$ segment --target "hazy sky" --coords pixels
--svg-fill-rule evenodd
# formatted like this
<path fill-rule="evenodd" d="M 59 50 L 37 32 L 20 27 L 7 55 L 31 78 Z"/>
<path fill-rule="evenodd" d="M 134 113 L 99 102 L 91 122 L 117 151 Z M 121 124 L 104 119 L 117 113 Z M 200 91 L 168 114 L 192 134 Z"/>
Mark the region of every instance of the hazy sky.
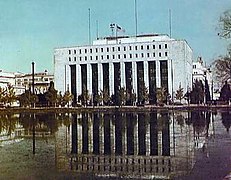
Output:
<path fill-rule="evenodd" d="M 54 48 L 88 44 L 88 9 L 91 8 L 91 40 L 96 39 L 96 21 L 98 21 L 98 31 L 100 37 L 111 35 L 109 23 L 117 23 L 126 30 L 125 35 L 135 35 L 134 6 L 134 0 L 0 0 L 0 69 L 7 71 L 30 72 L 32 60 L 36 63 L 36 71 L 42 71 L 46 69 L 53 73 L 53 54 Z M 172 37 L 176 39 L 186 39 L 194 51 L 194 58 L 200 55 L 209 63 L 218 56 L 226 53 L 226 48 L 227 40 L 221 39 L 217 36 L 218 30 L 217 31 L 219 17 L 224 11 L 231 8 L 231 0 L 137 0 L 138 18 L 138 34 L 151 33 L 169 34 L 169 9 L 171 9 L 172 19 Z"/>

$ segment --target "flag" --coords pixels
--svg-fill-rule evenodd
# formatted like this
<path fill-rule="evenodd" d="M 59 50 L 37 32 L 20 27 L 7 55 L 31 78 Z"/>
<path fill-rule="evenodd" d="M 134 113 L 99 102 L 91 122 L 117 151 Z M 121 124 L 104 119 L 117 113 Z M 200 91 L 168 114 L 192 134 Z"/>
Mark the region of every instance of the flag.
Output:
<path fill-rule="evenodd" d="M 125 32 L 125 28 L 124 30 L 121 26 L 117 25 L 116 24 L 116 28 L 117 32 Z"/>

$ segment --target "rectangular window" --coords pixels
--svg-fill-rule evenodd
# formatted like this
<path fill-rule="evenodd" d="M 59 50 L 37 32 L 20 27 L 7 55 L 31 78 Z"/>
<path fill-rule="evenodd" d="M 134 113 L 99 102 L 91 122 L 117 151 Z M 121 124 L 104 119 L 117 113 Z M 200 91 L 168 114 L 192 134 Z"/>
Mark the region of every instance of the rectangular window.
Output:
<path fill-rule="evenodd" d="M 124 51 L 126 51 L 126 47 L 124 47 Z"/>
<path fill-rule="evenodd" d="M 136 58 L 138 58 L 138 54 L 136 54 Z"/>
<path fill-rule="evenodd" d="M 141 55 L 142 59 L 144 56 L 144 54 L 142 52 Z"/>
<path fill-rule="evenodd" d="M 101 52 L 103 52 L 103 48 L 101 48 Z"/>
<path fill-rule="evenodd" d="M 126 54 L 124 54 L 124 59 L 126 59 Z"/>
<path fill-rule="evenodd" d="M 161 57 L 161 51 L 159 54 L 159 57 Z"/>
<path fill-rule="evenodd" d="M 74 54 L 76 54 L 76 50 L 74 50 Z"/>
<path fill-rule="evenodd" d="M 76 57 L 74 57 L 74 61 L 76 61 Z"/>
<path fill-rule="evenodd" d="M 71 50 L 69 50 L 69 54 L 71 54 Z"/>
<path fill-rule="evenodd" d="M 118 51 L 120 51 L 120 47 L 118 47 Z"/>
<path fill-rule="evenodd" d="M 92 53 L 92 49 L 90 49 L 90 53 Z"/>
<path fill-rule="evenodd" d="M 135 50 L 137 50 L 137 46 L 135 46 Z"/>
<path fill-rule="evenodd" d="M 96 54 L 98 52 L 98 48 L 96 48 L 95 50 Z"/>
<path fill-rule="evenodd" d="M 118 59 L 120 59 L 120 53 L 118 56 Z"/>
<path fill-rule="evenodd" d="M 153 49 L 155 49 L 155 45 L 153 45 Z"/>
<path fill-rule="evenodd" d="M 87 60 L 87 56 L 85 56 L 85 62 Z"/>
<path fill-rule="evenodd" d="M 92 56 L 90 56 L 90 60 L 92 60 Z"/>
<path fill-rule="evenodd" d="M 150 54 L 148 52 L 147 55 L 148 59 L 150 56 Z"/>
<path fill-rule="evenodd" d="M 109 52 L 109 48 L 107 46 L 107 52 Z"/>
<path fill-rule="evenodd" d="M 85 53 L 87 53 L 87 49 L 85 49 Z"/>
<path fill-rule="evenodd" d="M 168 54 L 169 53 L 165 52 L 165 56 L 168 56 Z"/>
<path fill-rule="evenodd" d="M 161 43 L 159 46 L 159 49 L 161 49 Z"/>
<path fill-rule="evenodd" d="M 143 50 L 143 45 L 141 45 L 141 50 Z"/>
<path fill-rule="evenodd" d="M 101 60 L 103 60 L 103 55 L 101 55 Z"/>
<path fill-rule="evenodd" d="M 130 54 L 130 58 L 132 58 L 132 54 Z"/>
<path fill-rule="evenodd" d="M 112 47 L 112 51 L 114 52 L 115 51 L 115 47 Z"/>
<path fill-rule="evenodd" d="M 155 53 L 153 53 L 153 57 L 155 57 Z"/>
<path fill-rule="evenodd" d="M 109 55 L 107 55 L 107 59 L 109 59 Z"/>
<path fill-rule="evenodd" d="M 115 55 L 113 53 L 112 58 L 115 59 Z"/>
<path fill-rule="evenodd" d="M 129 50 L 132 50 L 132 48 L 133 47 L 129 46 Z"/>
<path fill-rule="evenodd" d="M 81 49 L 79 49 L 79 54 L 81 54 Z"/>
<path fill-rule="evenodd" d="M 165 49 L 167 49 L 167 44 L 165 44 Z"/>
<path fill-rule="evenodd" d="M 82 57 L 79 57 L 80 62 L 82 59 Z"/>
<path fill-rule="evenodd" d="M 71 61 L 71 57 L 69 57 L 69 61 Z"/>
<path fill-rule="evenodd" d="M 147 50 L 149 50 L 149 45 L 147 45 Z"/>
<path fill-rule="evenodd" d="M 96 60 L 98 60 L 98 56 L 96 56 Z"/>

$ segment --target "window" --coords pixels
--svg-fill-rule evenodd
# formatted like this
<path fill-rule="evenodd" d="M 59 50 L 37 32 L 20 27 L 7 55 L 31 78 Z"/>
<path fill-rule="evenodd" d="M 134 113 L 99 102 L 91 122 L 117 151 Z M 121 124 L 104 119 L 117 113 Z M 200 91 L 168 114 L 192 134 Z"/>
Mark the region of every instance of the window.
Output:
<path fill-rule="evenodd" d="M 103 52 L 103 48 L 101 48 L 101 52 Z"/>
<path fill-rule="evenodd" d="M 159 49 L 161 49 L 161 45 L 159 45 Z"/>
<path fill-rule="evenodd" d="M 149 50 L 149 45 L 147 45 L 147 50 Z"/>
<path fill-rule="evenodd" d="M 167 49 L 167 44 L 165 44 L 165 49 Z"/>
<path fill-rule="evenodd" d="M 138 54 L 136 54 L 136 58 L 138 58 Z"/>
<path fill-rule="evenodd" d="M 109 48 L 107 46 L 107 52 L 109 52 Z"/>
<path fill-rule="evenodd" d="M 71 54 L 71 50 L 69 50 L 69 54 Z"/>
<path fill-rule="evenodd" d="M 81 54 L 81 49 L 79 49 L 79 54 Z"/>
<path fill-rule="evenodd" d="M 120 53 L 118 56 L 118 59 L 120 59 Z"/>
<path fill-rule="evenodd" d="M 135 46 L 135 50 L 137 50 L 137 46 Z"/>
<path fill-rule="evenodd" d="M 124 47 L 124 51 L 126 51 L 126 47 Z"/>
<path fill-rule="evenodd" d="M 82 59 L 82 57 L 79 57 L 80 62 Z"/>
<path fill-rule="evenodd" d="M 96 60 L 98 60 L 98 56 L 96 56 Z"/>
<path fill-rule="evenodd" d="M 76 54 L 76 50 L 74 50 L 74 54 Z"/>
<path fill-rule="evenodd" d="M 115 55 L 113 53 L 112 58 L 113 59 L 115 59 Z"/>
<path fill-rule="evenodd" d="M 155 45 L 153 45 L 153 49 L 155 49 Z"/>
<path fill-rule="evenodd" d="M 87 60 L 87 56 L 85 56 L 85 62 Z"/>
<path fill-rule="evenodd" d="M 129 46 L 129 50 L 132 50 L 132 48 L 133 47 Z"/>
<path fill-rule="evenodd" d="M 150 54 L 148 52 L 147 55 L 148 59 L 150 56 Z"/>
<path fill-rule="evenodd" d="M 142 52 L 141 55 L 142 59 L 144 56 L 144 54 Z"/>
<path fill-rule="evenodd" d="M 87 49 L 85 49 L 85 53 L 87 53 Z"/>
<path fill-rule="evenodd" d="M 107 59 L 109 59 L 109 55 L 107 55 Z"/>
<path fill-rule="evenodd" d="M 103 60 L 103 55 L 101 55 L 101 60 Z"/>
<path fill-rule="evenodd" d="M 143 45 L 141 45 L 141 50 L 143 50 Z"/>
<path fill-rule="evenodd" d="M 165 56 L 168 56 L 168 54 L 169 53 L 165 52 Z"/>
<path fill-rule="evenodd" d="M 155 53 L 153 53 L 153 57 L 155 57 Z"/>
<path fill-rule="evenodd" d="M 98 51 L 97 47 L 95 50 L 96 54 Z"/>
<path fill-rule="evenodd" d="M 126 54 L 124 54 L 124 59 L 126 59 Z"/>
<path fill-rule="evenodd" d="M 130 54 L 130 58 L 132 58 L 132 54 Z"/>
<path fill-rule="evenodd" d="M 112 51 L 114 52 L 115 51 L 115 47 L 112 47 Z"/>
<path fill-rule="evenodd" d="M 76 57 L 74 57 L 74 61 L 76 61 Z"/>
<path fill-rule="evenodd" d="M 120 51 L 120 47 L 118 47 L 118 51 Z"/>
<path fill-rule="evenodd" d="M 92 60 L 92 56 L 90 56 L 90 60 Z"/>
<path fill-rule="evenodd" d="M 161 57 L 161 51 L 159 54 L 159 57 Z"/>
<path fill-rule="evenodd" d="M 92 53 L 92 49 L 90 49 L 90 53 Z"/>
<path fill-rule="evenodd" d="M 69 61 L 71 61 L 71 57 L 69 57 Z"/>

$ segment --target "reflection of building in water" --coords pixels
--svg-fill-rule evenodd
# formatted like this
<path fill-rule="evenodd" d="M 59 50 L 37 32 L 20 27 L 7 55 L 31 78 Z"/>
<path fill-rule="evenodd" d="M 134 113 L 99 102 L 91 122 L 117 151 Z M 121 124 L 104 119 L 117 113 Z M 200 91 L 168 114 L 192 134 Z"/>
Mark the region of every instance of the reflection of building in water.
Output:
<path fill-rule="evenodd" d="M 193 167 L 193 127 L 186 124 L 179 123 L 180 119 L 186 122 L 187 112 L 180 113 L 181 117 L 175 114 L 166 111 L 158 113 L 154 112 L 144 113 L 122 113 L 118 112 L 113 114 L 101 113 L 95 113 L 91 114 L 87 113 L 77 114 L 72 114 L 72 124 L 68 127 L 61 127 L 56 134 L 56 147 L 57 167 L 63 170 L 71 170 L 86 173 L 93 173 L 100 176 L 137 177 L 149 177 L 170 178 L 174 176 L 178 173 L 180 174 L 187 173 Z"/>

